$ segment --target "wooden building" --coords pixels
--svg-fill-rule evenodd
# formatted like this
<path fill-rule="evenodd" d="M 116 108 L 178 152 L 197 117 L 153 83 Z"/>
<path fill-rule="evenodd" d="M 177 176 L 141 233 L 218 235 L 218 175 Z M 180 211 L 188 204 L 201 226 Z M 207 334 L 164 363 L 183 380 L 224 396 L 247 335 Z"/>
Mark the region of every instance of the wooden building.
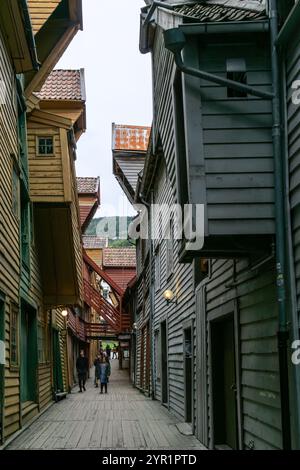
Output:
<path fill-rule="evenodd" d="M 88 256 L 97 264 L 102 268 L 103 266 L 103 250 L 108 247 L 108 239 L 95 236 L 84 235 L 83 238 L 83 246 Z"/>
<path fill-rule="evenodd" d="M 136 273 L 136 251 L 134 247 L 130 248 L 123 247 L 121 248 L 103 248 L 103 269 L 118 286 L 124 291 L 126 290 L 127 286 L 131 280 L 135 277 Z"/>
<path fill-rule="evenodd" d="M 50 11 L 45 2 L 23 2 L 11 1 L 1 2 L 0 13 L 1 87 L 1 138 L 0 165 L 1 191 L 0 214 L 1 221 L 0 254 L 0 329 L 1 351 L 0 422 L 0 437 L 3 442 L 49 404 L 55 396 L 55 392 L 66 390 L 67 384 L 63 376 L 63 369 L 66 365 L 66 352 L 60 331 L 65 329 L 64 321 L 57 307 L 81 302 L 82 290 L 82 262 L 80 233 L 74 225 L 77 219 L 77 197 L 72 184 L 74 180 L 73 153 L 75 138 L 67 140 L 67 132 L 73 129 L 73 120 L 40 110 L 41 97 L 32 93 L 40 91 L 51 70 L 70 42 L 73 35 L 65 36 L 65 31 L 55 31 L 55 26 L 60 19 L 72 21 L 74 33 L 78 31 L 80 23 L 81 2 L 73 2 L 54 2 Z M 60 287 L 53 283 L 53 270 L 57 268 L 57 253 L 66 267 L 62 274 Z M 48 151 L 51 147 L 50 139 L 52 143 L 52 158 L 48 166 L 52 167 L 54 161 L 60 161 L 54 175 L 49 178 L 46 160 Z M 44 249 L 43 245 L 52 214 L 54 223 L 50 231 L 53 235 L 53 244 Z M 38 13 L 39 7 L 43 19 L 38 29 L 31 30 L 31 14 Z M 59 189 L 64 153 L 64 175 L 69 184 L 69 195 Z M 71 248 L 71 253 L 62 253 L 57 242 L 58 236 L 65 240 Z M 58 217 L 62 221 L 63 232 L 55 234 L 55 221 Z M 53 255 L 53 259 L 47 258 L 47 253 Z M 34 162 L 45 166 L 34 166 Z M 42 187 L 37 181 L 43 181 Z"/>
<path fill-rule="evenodd" d="M 80 216 L 81 228 L 83 235 L 89 224 L 93 218 L 100 205 L 100 178 L 88 177 L 77 177 L 77 186 L 79 202 L 80 212 Z"/>
<path fill-rule="evenodd" d="M 150 392 L 191 428 L 200 441 L 210 448 L 257 449 L 298 448 L 297 399 L 295 389 L 295 370 L 289 358 L 284 358 L 291 350 L 281 334 L 288 324 L 280 325 L 277 297 L 276 251 L 278 230 L 275 223 L 275 208 L 278 215 L 278 201 L 274 189 L 278 182 L 275 177 L 275 159 L 272 127 L 276 118 L 272 111 L 272 92 L 276 86 L 274 82 L 274 63 L 270 53 L 270 31 L 274 24 L 269 18 L 265 2 L 228 0 L 184 1 L 173 0 L 157 3 L 148 1 L 141 14 L 140 51 L 152 53 L 154 115 L 152 133 L 143 172 L 139 172 L 138 185 L 134 192 L 134 200 L 141 203 L 168 205 L 201 204 L 204 210 L 204 243 L 201 249 L 190 249 L 190 239 L 178 236 L 178 220 L 163 213 L 156 220 L 153 212 L 156 239 L 150 242 L 140 240 L 137 245 L 137 281 L 127 294 L 135 320 L 135 361 L 133 375 L 136 385 L 144 391 Z M 297 295 L 297 162 L 297 109 L 289 99 L 287 117 L 290 160 L 291 227 L 295 260 L 294 289 Z M 297 72 L 298 43 L 286 52 L 287 87 L 295 79 Z M 292 335 L 300 328 L 292 306 L 287 315 Z M 300 5 L 295 5 L 288 29 L 296 28 Z M 283 16 L 284 2 L 280 2 L 280 12 Z"/>

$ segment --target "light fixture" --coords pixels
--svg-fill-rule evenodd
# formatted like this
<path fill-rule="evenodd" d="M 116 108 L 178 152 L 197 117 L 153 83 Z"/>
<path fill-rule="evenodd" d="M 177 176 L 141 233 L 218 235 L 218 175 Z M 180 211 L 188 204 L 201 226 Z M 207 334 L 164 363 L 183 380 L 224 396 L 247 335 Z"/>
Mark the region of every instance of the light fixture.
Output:
<path fill-rule="evenodd" d="M 133 323 L 132 327 L 134 331 L 135 330 L 137 329 L 137 323 Z"/>
<path fill-rule="evenodd" d="M 65 308 L 64 310 L 62 310 L 61 314 L 64 318 L 68 316 L 68 312 Z"/>
<path fill-rule="evenodd" d="M 164 299 L 169 303 L 173 303 L 177 304 L 177 300 L 173 291 L 169 289 L 168 289 L 164 291 L 163 294 Z"/>

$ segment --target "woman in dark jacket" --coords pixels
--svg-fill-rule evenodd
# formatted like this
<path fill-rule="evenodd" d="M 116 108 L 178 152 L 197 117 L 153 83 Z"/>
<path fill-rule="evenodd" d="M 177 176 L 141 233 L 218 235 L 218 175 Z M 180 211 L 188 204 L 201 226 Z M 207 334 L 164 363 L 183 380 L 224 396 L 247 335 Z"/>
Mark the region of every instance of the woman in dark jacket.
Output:
<path fill-rule="evenodd" d="M 100 370 L 100 354 L 98 354 L 94 362 L 95 370 L 95 387 L 98 387 L 98 381 L 100 378 L 99 372 Z"/>
<path fill-rule="evenodd" d="M 108 377 L 110 376 L 110 372 L 111 372 L 109 360 L 107 356 L 103 354 L 102 353 L 100 360 L 100 361 L 97 365 L 98 373 L 100 380 L 101 387 L 100 394 L 103 394 L 103 389 L 105 389 L 105 393 L 107 393 L 107 389 Z"/>

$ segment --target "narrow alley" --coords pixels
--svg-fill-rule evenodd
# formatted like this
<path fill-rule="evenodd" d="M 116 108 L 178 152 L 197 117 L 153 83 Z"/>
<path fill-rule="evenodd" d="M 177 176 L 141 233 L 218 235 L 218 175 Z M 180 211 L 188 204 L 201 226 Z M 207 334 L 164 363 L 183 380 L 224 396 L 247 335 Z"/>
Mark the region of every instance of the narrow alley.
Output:
<path fill-rule="evenodd" d="M 180 433 L 177 427 L 179 421 L 173 416 L 157 401 L 153 401 L 132 387 L 128 379 L 128 371 L 118 371 L 118 361 L 112 361 L 112 375 L 107 395 L 100 395 L 99 388 L 95 388 L 93 382 L 93 368 L 88 381 L 86 393 L 78 393 L 78 387 L 74 388 L 71 394 L 65 399 L 52 406 L 43 414 L 26 430 L 13 441 L 8 448 L 21 450 L 30 449 L 66 449 L 74 450 L 100 449 L 205 449 L 194 436 L 187 436 Z"/>

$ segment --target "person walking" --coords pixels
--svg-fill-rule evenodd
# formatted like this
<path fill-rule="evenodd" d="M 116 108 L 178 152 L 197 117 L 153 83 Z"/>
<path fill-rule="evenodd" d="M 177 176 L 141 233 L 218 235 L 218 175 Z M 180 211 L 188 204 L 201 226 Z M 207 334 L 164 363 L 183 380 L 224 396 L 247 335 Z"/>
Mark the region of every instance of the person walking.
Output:
<path fill-rule="evenodd" d="M 94 361 L 95 371 L 95 376 L 94 383 L 96 388 L 98 388 L 98 381 L 100 378 L 99 374 L 100 358 L 100 354 L 97 354 L 97 355 Z"/>
<path fill-rule="evenodd" d="M 80 355 L 77 359 L 76 363 L 76 367 L 78 376 L 79 386 L 80 389 L 79 392 L 86 391 L 85 385 L 89 366 L 88 359 L 85 355 L 84 350 L 80 350 Z"/>
<path fill-rule="evenodd" d="M 117 346 L 115 343 L 113 349 L 113 354 L 112 359 L 117 359 Z"/>
<path fill-rule="evenodd" d="M 100 362 L 97 366 L 99 369 L 100 384 L 101 386 L 100 394 L 103 394 L 103 390 L 104 388 L 106 395 L 107 393 L 107 388 L 108 378 L 110 375 L 110 366 L 108 356 L 107 356 L 103 354 L 101 356 Z"/>
<path fill-rule="evenodd" d="M 110 359 L 111 349 L 109 344 L 107 344 L 106 349 L 106 353 L 108 358 Z"/>

